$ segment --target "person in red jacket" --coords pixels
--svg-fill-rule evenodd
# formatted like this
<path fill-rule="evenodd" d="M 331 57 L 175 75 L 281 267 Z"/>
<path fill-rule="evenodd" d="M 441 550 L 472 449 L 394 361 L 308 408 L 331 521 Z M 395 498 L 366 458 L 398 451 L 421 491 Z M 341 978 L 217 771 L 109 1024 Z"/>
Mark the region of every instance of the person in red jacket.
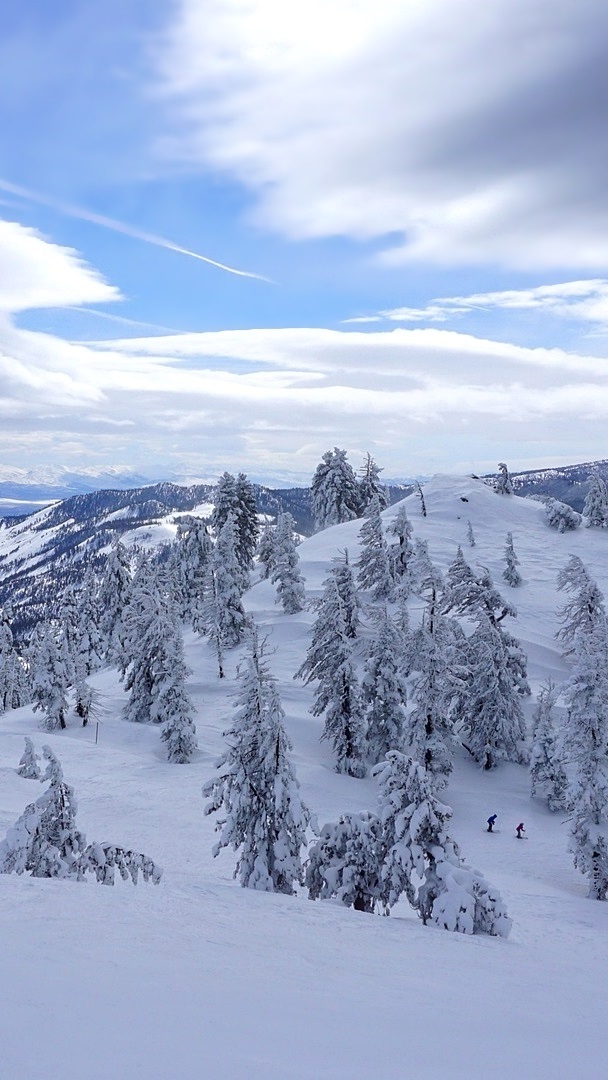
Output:
<path fill-rule="evenodd" d="M 516 834 L 518 839 L 525 838 L 523 834 L 525 831 L 524 827 L 524 823 L 522 821 L 516 828 Z"/>

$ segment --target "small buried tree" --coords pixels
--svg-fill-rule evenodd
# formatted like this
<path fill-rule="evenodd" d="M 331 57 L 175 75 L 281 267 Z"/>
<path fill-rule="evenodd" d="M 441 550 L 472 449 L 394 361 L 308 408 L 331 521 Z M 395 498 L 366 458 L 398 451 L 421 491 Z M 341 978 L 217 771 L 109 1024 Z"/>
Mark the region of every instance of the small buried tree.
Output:
<path fill-rule="evenodd" d="M 163 871 L 148 856 L 115 845 L 95 843 L 87 845 L 86 838 L 76 827 L 77 804 L 72 787 L 66 783 L 60 763 L 51 749 L 45 745 L 42 753 L 48 764 L 42 780 L 50 784 L 37 802 L 28 805 L 19 819 L 9 830 L 5 839 L 0 845 L 0 873 L 29 873 L 32 877 L 84 879 L 87 873 L 93 873 L 98 881 L 109 885 L 114 884 L 114 872 L 117 867 L 123 879 L 130 877 L 135 885 L 140 872 L 145 881 L 159 882 Z"/>

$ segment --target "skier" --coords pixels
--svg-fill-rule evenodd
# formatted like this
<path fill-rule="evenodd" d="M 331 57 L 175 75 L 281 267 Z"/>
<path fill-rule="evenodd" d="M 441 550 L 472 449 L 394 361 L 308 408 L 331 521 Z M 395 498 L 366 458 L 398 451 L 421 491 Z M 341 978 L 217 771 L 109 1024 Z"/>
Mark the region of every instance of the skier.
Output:
<path fill-rule="evenodd" d="M 522 838 L 526 838 L 522 835 L 525 831 L 523 822 L 521 822 L 516 828 L 516 832 L 517 838 L 521 839 Z"/>
<path fill-rule="evenodd" d="M 491 832 L 493 831 L 493 827 L 497 818 L 497 814 L 492 814 L 487 820 L 488 827 L 486 831 Z"/>

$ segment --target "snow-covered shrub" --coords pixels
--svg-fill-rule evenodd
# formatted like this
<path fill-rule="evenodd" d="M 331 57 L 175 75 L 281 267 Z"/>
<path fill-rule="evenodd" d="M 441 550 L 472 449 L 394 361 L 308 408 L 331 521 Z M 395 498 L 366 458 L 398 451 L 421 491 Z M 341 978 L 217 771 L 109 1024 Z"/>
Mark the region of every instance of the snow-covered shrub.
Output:
<path fill-rule="evenodd" d="M 35 751 L 34 745 L 31 738 L 25 736 L 25 748 L 19 763 L 17 770 L 18 774 L 24 778 L 39 780 L 41 776 L 41 771 L 38 764 L 39 758 Z"/>
<path fill-rule="evenodd" d="M 560 533 L 573 530 L 579 527 L 582 522 L 582 516 L 578 513 L 569 505 L 553 498 L 548 498 L 543 500 L 545 504 L 545 508 L 547 523 L 550 527 L 555 529 Z"/>

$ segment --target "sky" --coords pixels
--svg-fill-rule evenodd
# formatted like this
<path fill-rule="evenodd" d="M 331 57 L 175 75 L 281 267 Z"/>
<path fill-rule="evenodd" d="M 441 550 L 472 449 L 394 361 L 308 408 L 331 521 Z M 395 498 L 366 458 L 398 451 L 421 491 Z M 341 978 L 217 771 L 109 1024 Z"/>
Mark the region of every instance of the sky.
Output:
<path fill-rule="evenodd" d="M 337 444 L 357 470 L 369 451 L 390 478 L 493 469 L 500 460 L 519 470 L 608 457 L 608 233 L 606 116 L 608 108 L 608 8 L 598 0 L 406 0 L 293 0 L 65 0 L 60 6 L 34 0 L 0 10 L 0 466 L 30 469 L 51 465 L 92 469 L 123 465 L 152 478 L 212 479 L 228 469 L 268 483 L 308 483 L 322 454 Z"/>

